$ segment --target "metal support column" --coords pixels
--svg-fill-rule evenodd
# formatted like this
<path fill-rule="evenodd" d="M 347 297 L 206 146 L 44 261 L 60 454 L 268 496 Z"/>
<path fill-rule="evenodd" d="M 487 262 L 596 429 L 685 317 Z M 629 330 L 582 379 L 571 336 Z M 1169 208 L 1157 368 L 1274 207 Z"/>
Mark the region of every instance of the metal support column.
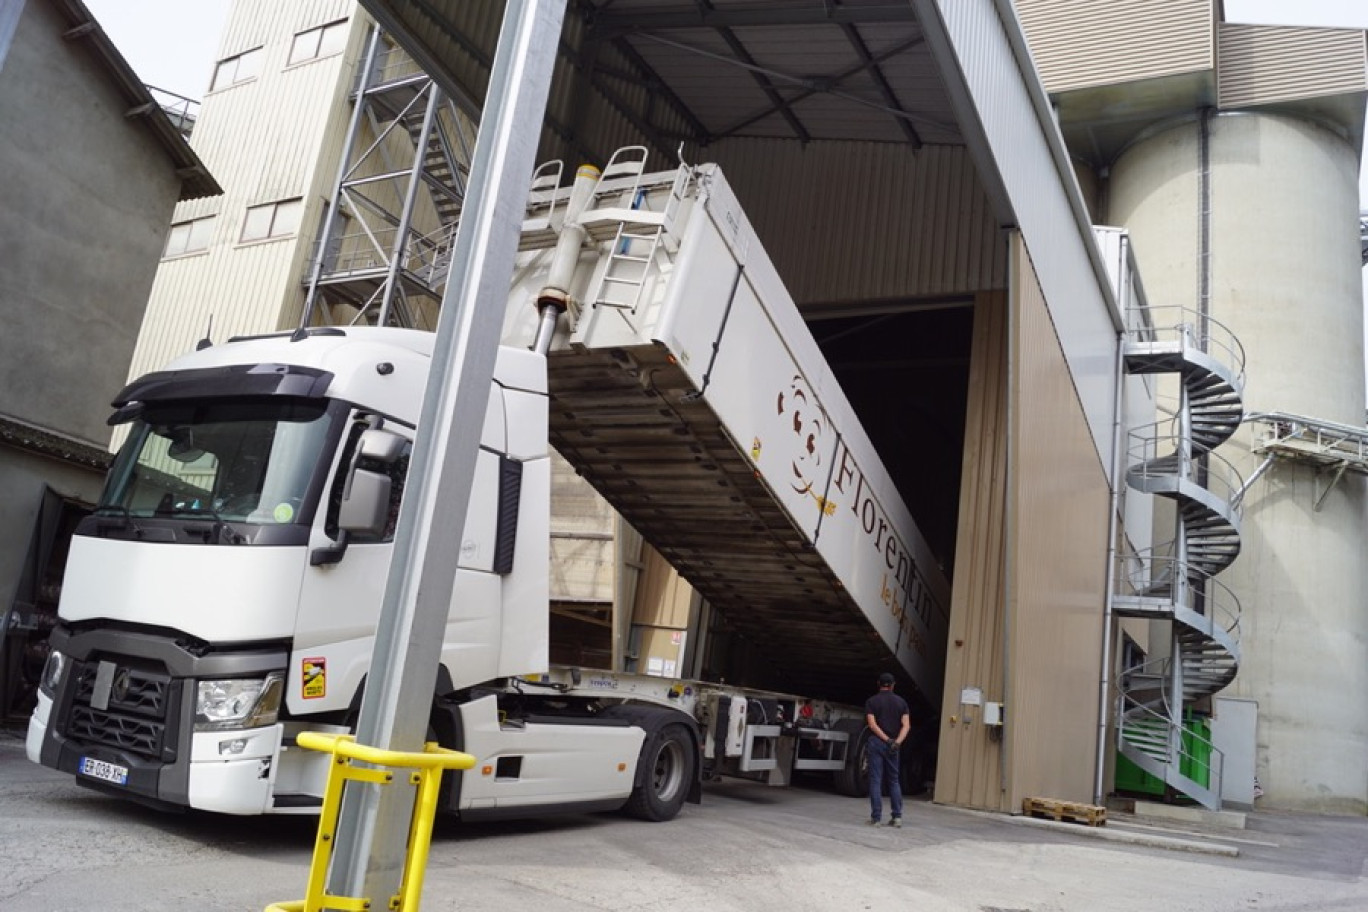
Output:
<path fill-rule="evenodd" d="M 446 286 L 418 431 L 357 732 L 358 744 L 402 751 L 418 751 L 424 739 L 455 573 L 450 551 L 463 533 L 479 440 L 461 429 L 482 426 L 521 224 L 564 13 L 564 0 L 530 0 L 506 6 L 472 167 L 472 182 L 453 251 L 452 281 Z M 344 802 L 331 878 L 332 892 L 371 898 L 372 908 L 383 908 L 397 892 L 403 868 L 413 793 L 393 788 L 381 791 L 371 786 Z"/>
<path fill-rule="evenodd" d="M 427 88 L 428 95 L 427 104 L 417 144 L 417 148 L 400 214 L 378 311 L 377 326 L 387 325 L 407 247 L 412 226 L 413 214 L 425 164 L 425 154 L 430 140 L 442 97 L 440 90 L 434 81 Z"/>
<path fill-rule="evenodd" d="M 319 249 L 312 267 L 299 327 L 304 328 L 309 326 L 317 300 L 318 285 L 327 257 L 327 246 L 337 220 L 343 184 L 350 168 L 349 157 L 354 145 L 364 107 L 361 101 L 374 71 L 376 55 L 380 40 L 380 29 L 372 28 L 367 44 L 358 90 L 358 99 L 351 116 L 338 167 L 338 174 L 333 186 L 324 222 L 319 235 Z"/>

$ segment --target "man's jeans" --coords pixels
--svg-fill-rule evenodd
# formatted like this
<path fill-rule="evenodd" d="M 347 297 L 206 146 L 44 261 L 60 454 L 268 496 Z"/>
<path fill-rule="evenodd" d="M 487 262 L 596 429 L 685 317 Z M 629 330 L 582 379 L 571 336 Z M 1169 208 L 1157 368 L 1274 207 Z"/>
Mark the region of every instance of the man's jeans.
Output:
<path fill-rule="evenodd" d="M 877 820 L 882 819 L 882 799 L 883 783 L 887 782 L 893 818 L 900 818 L 903 812 L 898 753 L 889 750 L 888 745 L 871 736 L 867 743 L 869 793 L 872 819 Z"/>

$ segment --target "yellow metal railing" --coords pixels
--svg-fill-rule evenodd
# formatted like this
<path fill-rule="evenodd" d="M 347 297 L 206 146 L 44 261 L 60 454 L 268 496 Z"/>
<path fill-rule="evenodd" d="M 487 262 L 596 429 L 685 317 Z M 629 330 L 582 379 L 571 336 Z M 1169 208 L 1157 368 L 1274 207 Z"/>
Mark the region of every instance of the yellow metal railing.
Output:
<path fill-rule="evenodd" d="M 443 769 L 470 769 L 476 761 L 472 755 L 442 748 L 433 742 L 426 743 L 424 752 L 398 752 L 355 744 L 354 736 L 303 732 L 298 735 L 297 742 L 300 747 L 334 754 L 327 781 L 305 899 L 271 904 L 264 912 L 368 912 L 375 907 L 368 898 L 333 895 L 326 893 L 326 880 L 336 840 L 336 832 L 344 785 L 349 780 L 385 785 L 394 781 L 395 771 L 375 767 L 391 767 L 412 770 L 409 780 L 417 789 L 406 854 L 399 891 L 388 903 L 388 908 L 397 912 L 418 912 Z M 374 765 L 369 767 L 355 766 L 353 760 Z"/>

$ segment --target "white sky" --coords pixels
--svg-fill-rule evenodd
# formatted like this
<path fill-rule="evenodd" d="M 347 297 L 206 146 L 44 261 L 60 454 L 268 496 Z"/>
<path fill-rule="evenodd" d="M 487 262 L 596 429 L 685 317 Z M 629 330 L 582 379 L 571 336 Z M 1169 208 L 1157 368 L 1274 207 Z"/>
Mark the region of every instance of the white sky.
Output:
<path fill-rule="evenodd" d="M 86 5 L 145 84 L 198 100 L 207 89 L 232 0 L 85 0 Z"/>

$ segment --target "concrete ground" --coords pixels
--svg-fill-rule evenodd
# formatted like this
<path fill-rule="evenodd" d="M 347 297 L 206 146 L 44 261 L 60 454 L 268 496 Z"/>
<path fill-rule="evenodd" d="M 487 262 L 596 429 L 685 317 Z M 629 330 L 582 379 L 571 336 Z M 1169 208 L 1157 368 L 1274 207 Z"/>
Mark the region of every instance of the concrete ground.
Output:
<path fill-rule="evenodd" d="M 1295 910 L 1368 910 L 1368 819 L 1255 812 L 1243 830 L 1114 813 L 1103 828 L 967 812 L 912 799 L 904 829 L 868 828 L 866 803 L 814 788 L 774 789 L 734 782 L 707 786 L 703 804 L 662 825 L 603 815 L 584 815 L 514 823 L 467 825 L 440 821 L 435 833 L 423 906 L 424 912 L 604 912 L 811 910 L 853 912 L 1291 912 Z M 255 912 L 271 902 L 302 898 L 315 825 L 311 819 L 165 815 L 80 788 L 68 777 L 27 763 L 20 729 L 0 729 L 0 909 L 10 912 L 193 910 L 200 912 Z"/>

